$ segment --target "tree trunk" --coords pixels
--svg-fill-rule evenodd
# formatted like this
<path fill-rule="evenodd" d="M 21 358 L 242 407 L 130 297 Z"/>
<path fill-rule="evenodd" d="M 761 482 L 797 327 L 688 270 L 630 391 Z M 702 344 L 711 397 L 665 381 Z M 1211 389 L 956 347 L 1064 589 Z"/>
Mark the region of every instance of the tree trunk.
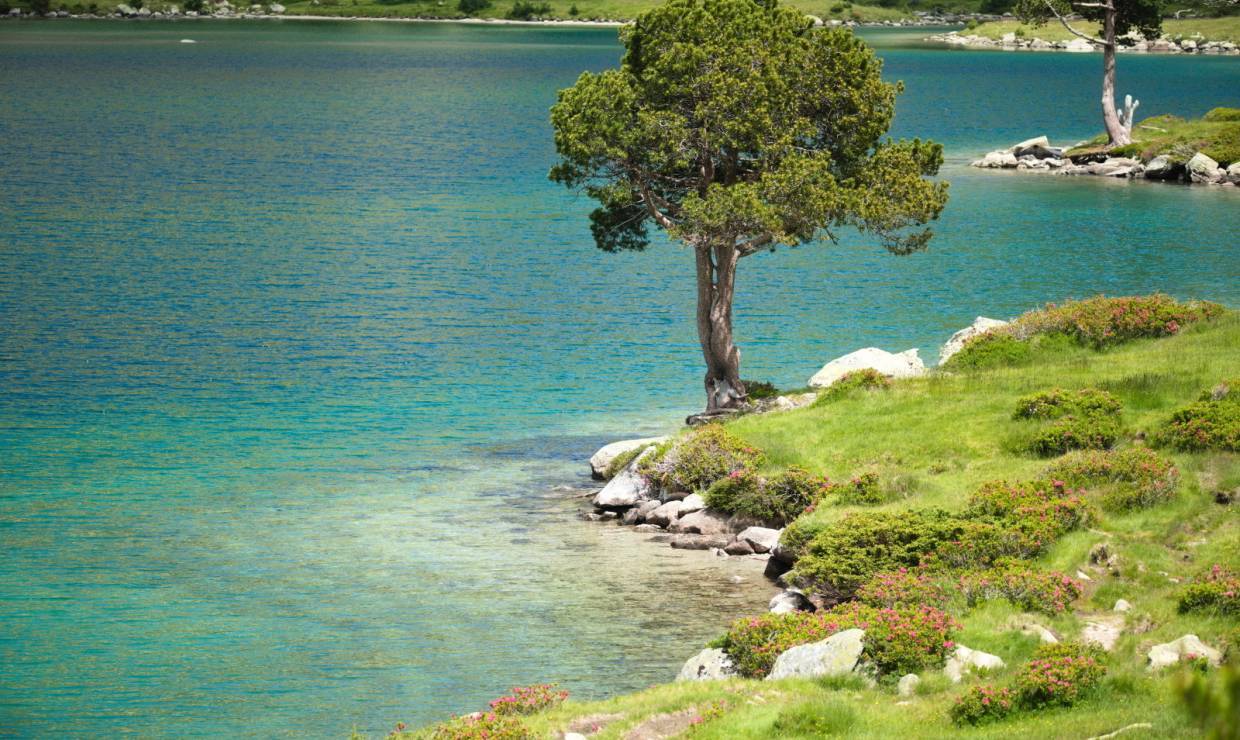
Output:
<path fill-rule="evenodd" d="M 732 245 L 725 244 L 717 247 L 695 246 L 697 270 L 697 324 L 699 339 L 706 365 L 704 384 L 707 397 L 706 413 L 713 413 L 738 407 L 747 395 L 739 376 L 740 354 L 733 341 L 732 326 L 732 307 L 736 266 L 740 257 Z"/>
<path fill-rule="evenodd" d="M 1104 68 L 1102 96 L 1101 100 L 1105 127 L 1110 147 L 1122 146 L 1131 143 L 1129 128 L 1124 125 L 1116 108 L 1115 97 L 1116 55 L 1116 10 L 1107 9 L 1104 16 L 1103 52 Z"/>

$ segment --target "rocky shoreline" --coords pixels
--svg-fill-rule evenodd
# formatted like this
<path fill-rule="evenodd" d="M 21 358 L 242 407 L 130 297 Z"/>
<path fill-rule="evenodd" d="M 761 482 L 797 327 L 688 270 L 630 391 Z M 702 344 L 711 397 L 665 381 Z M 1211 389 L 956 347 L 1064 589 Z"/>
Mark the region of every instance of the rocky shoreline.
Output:
<path fill-rule="evenodd" d="M 1087 175 L 1125 179 L 1142 179 L 1164 182 L 1232 187 L 1240 186 L 1240 161 L 1224 167 L 1204 153 L 1198 151 L 1184 161 L 1177 161 L 1163 154 L 1146 161 L 1137 158 L 1111 156 L 1105 152 L 1093 151 L 1072 154 L 1070 148 L 1051 145 L 1047 137 L 1041 136 L 1018 143 L 1008 148 L 988 152 L 983 158 L 971 162 L 972 167 L 987 169 L 1001 169 L 1069 175 Z"/>
<path fill-rule="evenodd" d="M 930 35 L 926 40 L 959 47 L 985 49 L 1082 52 L 1092 52 L 1101 50 L 1095 44 L 1080 38 L 1053 42 L 1034 37 L 1020 37 L 1014 32 L 1009 32 L 999 39 L 995 39 L 974 34 L 962 34 L 956 30 L 943 34 Z M 1152 41 L 1143 39 L 1137 40 L 1130 46 L 1118 46 L 1117 51 L 1124 53 L 1146 53 L 1235 55 L 1240 54 L 1240 46 L 1230 41 L 1214 41 L 1201 38 L 1176 38 L 1164 36 Z"/>

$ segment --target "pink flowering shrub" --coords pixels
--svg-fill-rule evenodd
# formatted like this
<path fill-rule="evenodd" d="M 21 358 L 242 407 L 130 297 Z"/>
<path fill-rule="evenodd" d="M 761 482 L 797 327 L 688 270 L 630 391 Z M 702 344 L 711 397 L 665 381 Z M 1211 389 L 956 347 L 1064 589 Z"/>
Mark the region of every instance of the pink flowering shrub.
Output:
<path fill-rule="evenodd" d="M 983 571 L 967 573 L 959 577 L 958 588 L 970 607 L 987 600 L 1004 599 L 1024 610 L 1038 611 L 1053 615 L 1064 612 L 1070 603 L 1081 595 L 1081 584 L 1060 572 L 1043 572 L 1035 570 L 1014 561 L 1003 561 L 994 568 Z"/>
<path fill-rule="evenodd" d="M 1107 671 L 1101 660 L 1103 655 L 1100 649 L 1071 642 L 1042 645 L 1017 675 L 1014 684 L 1022 706 L 1033 709 L 1054 705 L 1070 706 L 1097 686 Z"/>
<path fill-rule="evenodd" d="M 878 475 L 872 472 L 867 472 L 853 477 L 847 483 L 830 483 L 828 492 L 836 497 L 840 504 L 871 505 L 883 503 L 887 497 L 881 487 Z"/>
<path fill-rule="evenodd" d="M 927 605 L 942 608 L 946 607 L 952 596 L 942 574 L 938 574 L 925 567 L 909 568 L 902 567 L 895 570 L 878 573 L 860 587 L 856 593 L 856 599 L 865 604 L 876 607 L 893 607 Z"/>
<path fill-rule="evenodd" d="M 985 567 L 1004 558 L 1028 559 L 1044 552 L 1054 541 L 1065 533 L 1086 527 L 1096 521 L 1096 514 L 1082 496 L 1083 491 L 1069 489 L 1062 481 L 1034 481 L 1011 484 L 1003 481 L 995 481 L 982 485 L 970 499 L 968 516 L 958 536 L 945 543 L 937 552 L 938 559 L 947 566 L 961 568 Z"/>
<path fill-rule="evenodd" d="M 1013 419 L 1054 419 L 1069 415 L 1090 416 L 1094 415 L 1111 416 L 1119 414 L 1122 408 L 1121 402 L 1108 392 L 1091 388 L 1086 388 L 1073 392 L 1056 389 L 1040 392 L 1017 399 L 1017 407 L 1013 415 Z"/>
<path fill-rule="evenodd" d="M 532 740 L 535 736 L 518 717 L 489 712 L 461 716 L 440 724 L 431 729 L 429 735 L 432 740 Z"/>
<path fill-rule="evenodd" d="M 1044 308 L 1026 313 L 1003 329 L 1018 337 L 1027 338 L 1036 334 L 1065 334 L 1080 344 L 1098 349 L 1141 338 L 1153 338 L 1174 335 L 1190 324 L 1214 319 L 1226 311 L 1220 304 L 1201 301 L 1179 302 L 1163 293 L 1144 296 L 1114 297 L 1099 296 L 1079 301 L 1069 301 L 1059 305 L 1049 304 Z"/>
<path fill-rule="evenodd" d="M 880 674 L 900 674 L 940 666 L 954 646 L 951 638 L 959 626 L 951 616 L 933 607 L 878 608 L 853 602 L 828 611 L 813 613 L 768 614 L 736 621 L 726 633 L 712 644 L 725 650 L 741 676 L 759 678 L 767 675 L 780 654 L 795 646 L 821 641 L 840 631 L 857 627 L 866 631 L 863 659 L 872 664 Z"/>
<path fill-rule="evenodd" d="M 1205 575 L 1186 587 L 1181 594 L 1178 606 L 1179 613 L 1200 612 L 1213 613 L 1223 615 L 1240 615 L 1240 575 L 1216 563 Z"/>
<path fill-rule="evenodd" d="M 547 709 L 565 701 L 568 696 L 568 691 L 557 689 L 555 684 L 538 684 L 525 687 L 514 687 L 509 695 L 502 696 L 490 702 L 490 710 L 498 715 L 533 714 Z"/>
<path fill-rule="evenodd" d="M 1169 419 L 1151 434 L 1150 441 L 1157 446 L 1166 446 L 1185 451 L 1215 450 L 1240 451 L 1240 379 L 1231 379 L 1202 394 L 1199 400 L 1174 412 Z"/>
<path fill-rule="evenodd" d="M 956 724 L 965 724 L 978 725 L 1003 719 L 1018 709 L 1016 695 L 1010 688 L 983 685 L 971 687 L 965 694 L 958 698 L 949 710 L 949 715 Z"/>
<path fill-rule="evenodd" d="M 639 471 L 662 489 L 669 491 L 686 492 L 704 491 L 717 481 L 735 472 L 758 467 L 762 459 L 761 452 L 735 436 L 718 424 L 709 424 L 698 428 L 687 435 L 660 446 L 656 453 L 644 459 L 639 465 Z"/>
<path fill-rule="evenodd" d="M 1080 451 L 1069 453 L 1058 460 L 1047 469 L 1047 475 L 1069 485 L 1101 487 L 1103 504 L 1109 509 L 1122 511 L 1145 508 L 1171 500 L 1176 494 L 1180 478 L 1179 471 L 1171 461 L 1144 447 L 1134 447 L 1117 451 Z"/>
<path fill-rule="evenodd" d="M 746 469 L 737 470 L 712 484 L 703 495 L 708 507 L 753 518 L 775 526 L 781 526 L 793 520 L 828 492 L 830 484 L 825 478 L 796 467 L 791 467 L 785 471 L 769 478 L 764 478 Z"/>

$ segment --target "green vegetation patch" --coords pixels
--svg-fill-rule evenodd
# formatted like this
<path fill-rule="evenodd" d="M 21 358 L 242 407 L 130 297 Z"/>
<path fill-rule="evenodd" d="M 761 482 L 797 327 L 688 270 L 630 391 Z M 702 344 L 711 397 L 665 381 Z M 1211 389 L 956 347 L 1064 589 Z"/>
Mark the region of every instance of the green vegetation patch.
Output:
<path fill-rule="evenodd" d="M 949 713 L 953 721 L 959 724 L 981 724 L 1001 720 L 1022 711 L 1033 711 L 1056 706 L 1070 707 L 1096 690 L 1107 671 L 1103 661 L 1106 655 L 1099 649 L 1072 642 L 1040 646 L 1033 656 L 1021 669 L 1010 686 L 981 685 L 972 687 L 955 702 Z"/>
<path fill-rule="evenodd" d="M 1227 568 L 1220 564 L 1215 564 L 1205 575 L 1197 579 L 1183 590 L 1178 603 L 1178 609 L 1181 614 L 1197 612 L 1211 614 L 1236 616 L 1240 615 L 1240 574 Z"/>
<path fill-rule="evenodd" d="M 1068 485 L 1089 487 L 1092 492 L 1100 494 L 1104 505 L 1108 510 L 1121 511 L 1147 508 L 1171 500 L 1176 494 L 1180 480 L 1180 472 L 1172 461 L 1145 447 L 1133 447 L 1116 451 L 1081 451 L 1070 453 L 1055 461 L 1046 471 L 1047 477 L 1064 482 Z"/>
<path fill-rule="evenodd" d="M 656 453 L 643 460 L 638 470 L 665 491 L 688 492 L 705 491 L 714 483 L 742 471 L 756 469 L 763 459 L 758 449 L 748 444 L 728 431 L 720 424 L 709 424 L 659 446 Z"/>
<path fill-rule="evenodd" d="M 1154 431 L 1150 438 L 1151 444 L 1187 451 L 1213 450 L 1240 451 L 1240 380 L 1234 379 L 1224 382 L 1203 393 L 1197 401 L 1175 411 L 1170 418 Z"/>
<path fill-rule="evenodd" d="M 793 520 L 823 496 L 829 490 L 829 483 L 824 477 L 813 475 L 800 468 L 794 467 L 769 478 L 764 478 L 749 470 L 737 470 L 713 483 L 703 495 L 708 506 L 725 512 L 753 518 L 775 526 L 781 526 Z"/>

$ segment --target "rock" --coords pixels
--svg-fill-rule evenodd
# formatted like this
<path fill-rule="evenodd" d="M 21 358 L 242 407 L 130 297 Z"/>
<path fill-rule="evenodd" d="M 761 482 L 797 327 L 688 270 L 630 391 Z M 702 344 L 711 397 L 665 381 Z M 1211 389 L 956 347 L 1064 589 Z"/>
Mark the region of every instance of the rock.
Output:
<path fill-rule="evenodd" d="M 982 159 L 973 161 L 970 166 L 982 168 L 1012 168 L 1018 166 L 1018 159 L 1012 151 L 993 151 L 986 154 Z"/>
<path fill-rule="evenodd" d="M 586 736 L 579 733 L 573 732 L 568 732 L 563 734 L 563 740 L 587 740 Z"/>
<path fill-rule="evenodd" d="M 1240 161 L 1236 161 L 1228 166 L 1225 172 L 1226 179 L 1230 182 L 1240 184 Z"/>
<path fill-rule="evenodd" d="M 1020 150 L 1035 147 L 1050 147 L 1048 136 L 1042 135 L 1019 142 L 1008 150 L 1018 154 Z"/>
<path fill-rule="evenodd" d="M 642 522 L 639 507 L 634 507 L 625 511 L 621 519 L 622 524 L 629 526 L 634 526 Z"/>
<path fill-rule="evenodd" d="M 647 447 L 663 442 L 667 437 L 648 438 L 625 440 L 614 442 L 603 446 L 589 459 L 592 477 L 599 480 L 603 480 L 607 469 L 615 459 L 621 455 L 643 447 Z"/>
<path fill-rule="evenodd" d="M 1094 46 L 1086 40 L 1077 38 L 1070 41 L 1063 47 L 1065 51 L 1074 52 L 1090 52 L 1094 51 Z"/>
<path fill-rule="evenodd" d="M 151 10 L 145 7 L 137 9 L 136 15 L 140 17 L 148 17 L 152 14 Z"/>
<path fill-rule="evenodd" d="M 1171 642 L 1155 645 L 1148 650 L 1147 657 L 1149 662 L 1148 670 L 1154 671 L 1176 664 L 1183 660 L 1205 658 L 1211 666 L 1217 667 L 1220 663 L 1222 657 L 1220 652 L 1202 643 L 1196 635 L 1187 634 Z"/>
<path fill-rule="evenodd" d="M 762 413 L 774 411 L 789 411 L 808 406 L 817 398 L 817 394 L 812 392 L 788 396 L 782 395 L 775 398 L 761 401 L 755 406 L 755 411 Z"/>
<path fill-rule="evenodd" d="M 1001 43 L 1005 45 L 1015 45 L 1017 38 L 1015 32 L 1009 32 L 1002 35 L 1001 39 Z"/>
<path fill-rule="evenodd" d="M 718 535 L 684 534 L 680 534 L 671 538 L 670 545 L 674 549 L 697 550 L 704 550 L 723 549 L 730 541 L 729 537 Z"/>
<path fill-rule="evenodd" d="M 792 564 L 786 562 L 778 559 L 772 555 L 767 560 L 763 575 L 769 579 L 776 580 L 782 585 L 784 585 L 782 577 L 792 569 Z"/>
<path fill-rule="evenodd" d="M 1018 631 L 1024 634 L 1038 637 L 1041 642 L 1047 644 L 1055 644 L 1059 642 L 1058 638 L 1047 628 L 1038 622 L 1030 615 L 1016 615 L 1008 621 L 1008 628 Z"/>
<path fill-rule="evenodd" d="M 809 678 L 846 675 L 855 669 L 863 651 L 865 632 L 859 629 L 849 629 L 835 634 L 825 640 L 791 648 L 778 656 L 767 680 L 775 680 L 794 677 Z"/>
<path fill-rule="evenodd" d="M 647 524 L 640 524 L 635 527 L 635 531 L 645 533 L 659 533 L 663 532 L 663 528 L 653 524 Z"/>
<path fill-rule="evenodd" d="M 651 497 L 653 489 L 649 481 L 636 470 L 641 460 L 653 453 L 653 448 L 649 448 L 640 454 L 622 471 L 615 476 L 597 495 L 594 500 L 594 506 L 601 508 L 626 508 L 634 506 L 640 502 Z"/>
<path fill-rule="evenodd" d="M 1093 580 L 1090 576 L 1081 570 L 1078 569 L 1076 572 L 1075 577 L 1079 580 L 1088 582 Z"/>
<path fill-rule="evenodd" d="M 893 354 L 877 348 L 869 347 L 854 352 L 829 362 L 809 380 L 809 386 L 817 388 L 828 387 L 848 373 L 863 369 L 872 369 L 888 377 L 901 378 L 923 375 L 926 371 L 916 348 Z"/>
<path fill-rule="evenodd" d="M 695 493 L 685 497 L 680 501 L 679 516 L 682 516 L 706 509 L 706 503 L 704 499 L 700 494 Z"/>
<path fill-rule="evenodd" d="M 646 522 L 663 527 L 667 527 L 676 521 L 679 511 L 681 505 L 681 501 L 670 501 L 660 505 L 652 511 L 647 514 L 645 518 Z"/>
<path fill-rule="evenodd" d="M 752 546 L 746 541 L 739 539 L 735 539 L 724 548 L 724 552 L 728 555 L 736 556 L 751 555 L 755 553 Z"/>
<path fill-rule="evenodd" d="M 1221 181 L 1225 175 L 1219 168 L 1217 162 L 1199 151 L 1187 162 L 1185 166 L 1191 181 L 1195 183 L 1213 183 Z"/>
<path fill-rule="evenodd" d="M 989 331 L 1007 325 L 1006 321 L 977 316 L 971 325 L 954 333 L 940 351 L 939 364 L 941 365 L 962 349 L 965 344 L 972 338 Z"/>
<path fill-rule="evenodd" d="M 130 6 L 123 3 L 116 6 L 116 12 L 122 15 L 127 17 L 131 16 L 136 15 L 136 11 Z"/>
<path fill-rule="evenodd" d="M 278 3 L 272 3 L 269 7 L 269 12 L 276 14 L 283 14 L 286 10 L 285 6 Z"/>
<path fill-rule="evenodd" d="M 1113 650 L 1122 632 L 1123 626 L 1123 617 L 1115 616 L 1103 616 L 1087 620 L 1082 631 L 1082 641 L 1087 644 L 1095 645 L 1108 652 Z"/>
<path fill-rule="evenodd" d="M 794 589 L 789 589 L 773 596 L 769 603 L 769 611 L 773 613 L 787 613 L 799 611 L 813 612 L 817 610 L 812 601 L 802 592 Z"/>
<path fill-rule="evenodd" d="M 1113 610 L 1115 612 L 1124 613 L 1130 611 L 1132 608 L 1131 604 L 1125 599 L 1118 599 L 1115 603 Z"/>
<path fill-rule="evenodd" d="M 916 688 L 921 680 L 918 675 L 909 673 L 900 678 L 897 684 L 897 692 L 900 697 L 910 697 L 914 695 Z"/>
<path fill-rule="evenodd" d="M 747 542 L 756 553 L 766 553 L 772 551 L 778 544 L 782 530 L 763 527 L 752 526 L 744 529 L 738 535 L 738 539 Z"/>
<path fill-rule="evenodd" d="M 12 17 L 20 17 L 22 13 L 21 8 L 12 8 L 8 11 L 8 15 Z"/>
<path fill-rule="evenodd" d="M 1178 179 L 1184 171 L 1183 167 L 1175 163 L 1168 157 L 1164 155 L 1159 155 L 1146 164 L 1144 174 L 1147 179 L 1164 180 Z"/>
<path fill-rule="evenodd" d="M 962 645 L 958 645 L 953 653 L 946 662 L 943 672 L 953 684 L 960 682 L 965 674 L 980 670 L 995 670 L 1002 669 L 1005 665 L 1004 661 L 997 656 L 980 651 L 970 649 Z"/>
<path fill-rule="evenodd" d="M 731 660 L 722 649 L 708 647 L 686 661 L 675 681 L 690 681 L 723 680 L 734 677 L 736 674 Z"/>
<path fill-rule="evenodd" d="M 708 508 L 679 517 L 669 528 L 671 532 L 710 535 L 719 535 L 726 534 L 731 531 L 727 516 Z M 724 547 L 729 541 L 725 539 L 718 547 Z"/>

